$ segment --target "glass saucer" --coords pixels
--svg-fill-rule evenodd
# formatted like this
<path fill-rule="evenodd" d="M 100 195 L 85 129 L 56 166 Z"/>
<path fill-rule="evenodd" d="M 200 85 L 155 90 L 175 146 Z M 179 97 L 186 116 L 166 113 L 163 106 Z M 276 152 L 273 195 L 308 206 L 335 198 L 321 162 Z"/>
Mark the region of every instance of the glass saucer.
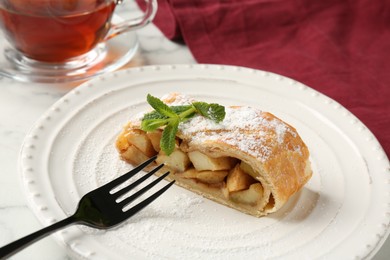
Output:
<path fill-rule="evenodd" d="M 138 42 L 135 32 L 128 32 L 117 36 L 105 42 L 100 44 L 94 49 L 81 57 L 76 61 L 70 61 L 66 63 L 53 63 L 39 62 L 27 58 L 11 47 L 4 37 L 0 37 L 0 76 L 2 76 L 25 82 L 58 83 L 85 80 L 98 75 L 116 70 L 128 63 L 134 56 L 138 48 Z"/>

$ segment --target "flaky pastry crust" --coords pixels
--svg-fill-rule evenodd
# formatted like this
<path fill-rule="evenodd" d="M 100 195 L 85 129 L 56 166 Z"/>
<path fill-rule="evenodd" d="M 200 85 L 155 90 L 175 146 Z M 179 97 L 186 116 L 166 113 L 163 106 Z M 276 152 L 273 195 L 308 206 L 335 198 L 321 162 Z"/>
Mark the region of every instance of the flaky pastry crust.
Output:
<path fill-rule="evenodd" d="M 212 200 L 251 215 L 258 217 L 277 211 L 287 202 L 289 198 L 303 187 L 312 176 L 312 172 L 309 159 L 309 150 L 295 129 L 272 114 L 254 108 L 239 106 L 228 107 L 225 120 L 219 125 L 211 122 L 207 119 L 198 116 L 181 125 L 177 134 L 178 142 L 178 149 L 186 154 L 197 151 L 211 158 L 234 158 L 236 164 L 245 164 L 251 166 L 250 175 L 256 180 L 249 183 L 259 182 L 262 187 L 262 196 L 256 203 L 241 203 L 231 199 L 226 179 L 220 183 L 215 184 L 205 183 L 196 178 L 183 178 L 181 172 L 169 167 L 166 167 L 174 173 L 169 175 L 169 179 L 176 179 L 176 184 Z M 128 152 L 132 144 L 127 141 L 130 132 L 140 131 L 140 116 L 126 124 L 117 141 L 117 147 L 122 159 L 134 164 L 133 154 Z M 193 100 L 186 96 L 177 93 L 173 93 L 164 97 L 163 101 L 169 105 L 178 105 L 187 104 Z M 190 161 L 188 167 L 193 167 Z M 229 169 L 229 176 L 233 169 Z"/>

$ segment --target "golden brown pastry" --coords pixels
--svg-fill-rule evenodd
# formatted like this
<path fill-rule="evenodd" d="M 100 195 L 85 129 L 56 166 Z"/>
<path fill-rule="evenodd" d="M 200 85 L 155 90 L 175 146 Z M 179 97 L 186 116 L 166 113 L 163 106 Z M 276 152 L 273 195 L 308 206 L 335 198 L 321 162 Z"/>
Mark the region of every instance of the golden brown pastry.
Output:
<path fill-rule="evenodd" d="M 245 106 L 226 107 L 226 117 L 221 123 L 216 123 L 202 116 L 196 116 L 179 125 L 174 152 L 169 157 L 161 150 L 159 145 L 162 129 L 146 133 L 140 129 L 140 115 L 129 122 L 117 138 L 116 145 L 122 159 L 132 164 L 138 164 L 157 154 L 157 164 L 165 163 L 165 168 L 171 171 L 169 178 L 176 180 L 176 184 L 219 203 L 257 217 L 276 211 L 282 207 L 293 194 L 300 190 L 312 175 L 308 149 L 294 128 L 268 112 L 264 112 L 258 109 Z M 189 97 L 174 93 L 161 98 L 167 105 L 183 105 L 195 101 Z"/>

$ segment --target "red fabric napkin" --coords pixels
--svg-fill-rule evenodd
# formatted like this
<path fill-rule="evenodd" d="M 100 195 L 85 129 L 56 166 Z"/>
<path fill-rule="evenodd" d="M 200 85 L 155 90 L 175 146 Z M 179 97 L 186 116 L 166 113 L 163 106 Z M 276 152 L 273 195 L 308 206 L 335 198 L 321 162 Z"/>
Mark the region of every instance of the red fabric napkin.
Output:
<path fill-rule="evenodd" d="M 199 63 L 238 65 L 277 73 L 297 80 L 319 91 L 341 103 L 362 121 L 376 136 L 388 154 L 390 153 L 390 1 L 371 0 L 202 0 L 158 0 L 159 8 L 154 22 L 168 38 L 174 40 L 183 39 Z"/>

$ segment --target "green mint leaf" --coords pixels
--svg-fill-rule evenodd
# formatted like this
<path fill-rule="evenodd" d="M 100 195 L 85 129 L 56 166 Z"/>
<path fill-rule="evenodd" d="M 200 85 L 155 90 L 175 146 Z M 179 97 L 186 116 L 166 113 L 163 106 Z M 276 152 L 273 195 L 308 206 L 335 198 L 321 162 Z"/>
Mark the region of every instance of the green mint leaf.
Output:
<path fill-rule="evenodd" d="M 176 142 L 175 141 L 176 134 L 178 130 L 178 126 L 180 122 L 179 120 L 173 120 L 164 128 L 160 142 L 160 145 L 162 150 L 165 154 L 169 156 L 174 150 Z"/>
<path fill-rule="evenodd" d="M 164 116 L 172 118 L 176 118 L 177 116 L 177 114 L 168 106 L 162 101 L 156 97 L 153 96 L 149 94 L 147 96 L 147 102 L 159 113 Z"/>
<path fill-rule="evenodd" d="M 192 108 L 192 106 L 190 105 L 182 105 L 180 106 L 171 106 L 170 108 L 178 115 L 179 115 L 184 112 Z"/>
<path fill-rule="evenodd" d="M 208 113 L 210 118 L 217 123 L 218 123 L 224 120 L 226 114 L 225 109 L 225 107 L 215 103 L 211 103 L 209 109 Z"/>
<path fill-rule="evenodd" d="M 183 122 L 184 122 L 195 115 L 196 111 L 193 107 L 192 105 L 184 105 L 182 106 L 175 106 L 171 107 L 178 115 L 182 123 Z"/>
<path fill-rule="evenodd" d="M 203 116 L 208 118 L 208 116 L 209 104 L 205 102 L 193 102 L 192 104 L 193 106 L 196 110 L 196 112 Z"/>
<path fill-rule="evenodd" d="M 166 119 L 143 119 L 141 123 L 141 129 L 145 131 L 149 132 L 153 131 L 162 126 L 166 125 L 168 120 Z"/>
<path fill-rule="evenodd" d="M 218 123 L 222 121 L 225 117 L 225 115 L 226 115 L 224 106 L 218 105 L 220 104 L 211 103 L 211 104 L 204 102 L 196 102 L 192 103 L 193 106 L 196 110 L 196 112 L 207 118 L 208 118 Z"/>
<path fill-rule="evenodd" d="M 176 143 L 176 133 L 177 133 L 179 124 L 191 118 L 197 113 L 218 123 L 224 119 L 225 115 L 225 109 L 223 106 L 213 103 L 210 104 L 205 102 L 195 102 L 190 105 L 172 106 L 168 106 L 159 99 L 149 94 L 148 93 L 147 100 L 148 102 L 155 110 L 144 115 L 141 124 L 141 129 L 148 132 L 154 131 L 158 128 L 165 126 L 163 130 L 162 137 L 160 141 L 160 145 L 163 152 L 169 156 L 174 151 Z"/>
<path fill-rule="evenodd" d="M 158 119 L 166 119 L 169 117 L 162 115 L 156 111 L 154 109 L 154 111 L 144 114 L 144 116 L 142 120 Z"/>

